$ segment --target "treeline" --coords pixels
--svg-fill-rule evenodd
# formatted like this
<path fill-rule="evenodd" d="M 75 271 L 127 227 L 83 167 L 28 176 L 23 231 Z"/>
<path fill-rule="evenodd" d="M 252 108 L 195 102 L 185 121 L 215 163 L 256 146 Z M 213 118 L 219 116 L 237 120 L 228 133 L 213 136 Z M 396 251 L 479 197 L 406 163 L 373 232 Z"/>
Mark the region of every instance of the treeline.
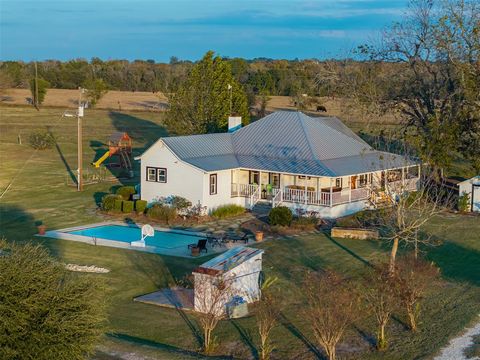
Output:
<path fill-rule="evenodd" d="M 38 76 L 49 82 L 51 88 L 74 89 L 93 79 L 102 79 L 110 90 L 165 92 L 175 92 L 180 84 L 184 82 L 195 63 L 190 61 L 182 61 L 172 57 L 169 63 L 157 63 L 153 60 L 113 60 L 103 61 L 98 58 L 93 58 L 89 61 L 85 59 L 78 59 L 67 61 L 49 60 L 38 62 Z M 239 58 L 228 59 L 224 58 L 230 64 L 233 75 L 244 88 L 247 94 L 256 94 L 294 96 L 305 93 L 318 96 L 331 95 L 332 89 L 327 83 L 331 76 L 332 71 L 336 72 L 346 66 L 355 67 L 361 63 L 350 60 L 335 60 L 329 61 L 307 60 L 281 60 L 263 59 L 247 60 Z M 30 80 L 34 73 L 34 63 L 18 61 L 5 61 L 0 63 L 0 76 L 6 86 L 16 88 L 27 88 Z M 325 78 L 318 76 L 324 74 Z"/>

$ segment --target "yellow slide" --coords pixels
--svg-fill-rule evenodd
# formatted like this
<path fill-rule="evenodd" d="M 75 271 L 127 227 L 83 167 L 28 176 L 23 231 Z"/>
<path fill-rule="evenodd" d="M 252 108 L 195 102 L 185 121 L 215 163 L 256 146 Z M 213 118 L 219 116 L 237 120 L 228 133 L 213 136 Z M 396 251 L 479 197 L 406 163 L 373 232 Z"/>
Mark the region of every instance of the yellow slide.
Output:
<path fill-rule="evenodd" d="M 97 168 L 99 168 L 102 162 L 106 160 L 110 155 L 110 153 L 109 151 L 105 151 L 107 152 L 95 162 L 92 163 L 92 165 L 93 165 Z"/>

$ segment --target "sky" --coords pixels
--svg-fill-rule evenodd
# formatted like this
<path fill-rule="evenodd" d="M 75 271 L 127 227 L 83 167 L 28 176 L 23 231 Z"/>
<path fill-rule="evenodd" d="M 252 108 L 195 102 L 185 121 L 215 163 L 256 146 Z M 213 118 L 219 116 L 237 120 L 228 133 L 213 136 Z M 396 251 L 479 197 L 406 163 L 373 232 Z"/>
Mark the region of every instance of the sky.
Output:
<path fill-rule="evenodd" d="M 393 22 L 401 20 L 407 5 L 407 0 L 256 0 L 212 0 L 208 1 L 196 0 L 33 0 L 0 0 L 0 60 L 25 60 L 26 61 L 52 59 L 67 60 L 76 58 L 127 59 L 152 59 L 158 62 L 168 62 L 171 56 L 189 60 L 198 60 L 207 50 L 213 50 L 221 56 L 251 58 L 263 57 L 280 59 L 331 58 L 344 58 L 351 55 L 351 50 L 357 46 L 377 39 L 382 30 Z"/>

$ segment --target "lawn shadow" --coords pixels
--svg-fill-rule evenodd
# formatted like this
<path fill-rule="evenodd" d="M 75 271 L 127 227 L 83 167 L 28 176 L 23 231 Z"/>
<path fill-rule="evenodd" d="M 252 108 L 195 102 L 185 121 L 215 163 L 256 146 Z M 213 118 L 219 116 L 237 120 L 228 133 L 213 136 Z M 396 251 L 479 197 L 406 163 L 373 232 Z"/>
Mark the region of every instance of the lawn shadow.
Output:
<path fill-rule="evenodd" d="M 136 337 L 125 334 L 117 333 L 108 333 L 107 336 L 116 340 L 127 342 L 132 344 L 150 347 L 156 349 L 160 349 L 171 353 L 199 358 L 200 359 L 234 359 L 230 356 L 205 356 L 194 351 L 183 349 L 170 345 L 154 341 Z"/>
<path fill-rule="evenodd" d="M 76 175 L 72 170 L 65 157 L 64 156 L 62 151 L 57 141 L 55 139 L 55 148 L 70 178 L 74 184 L 77 184 L 77 179 Z M 54 135 L 51 130 L 51 126 L 47 126 L 47 130 L 49 134 L 53 137 L 54 137 Z"/>
<path fill-rule="evenodd" d="M 303 342 L 303 343 L 311 353 L 312 353 L 319 359 L 326 360 L 326 356 L 298 329 L 284 314 L 285 313 L 280 313 L 279 317 L 279 321 L 290 333 Z"/>
<path fill-rule="evenodd" d="M 35 219 L 35 217 L 17 205 L 5 204 L 0 203 L 0 238 L 4 237 L 8 240 L 13 241 L 29 241 L 33 235 L 37 233 L 37 230 L 35 225 L 36 221 L 41 222 L 41 219 Z M 19 234 L 28 234 L 23 238 L 19 238 Z M 21 231 L 19 231 L 19 226 L 21 226 Z"/>
<path fill-rule="evenodd" d="M 442 245 L 430 248 L 426 256 L 427 259 L 433 261 L 441 270 L 442 276 L 447 279 L 462 282 L 467 282 L 476 286 L 480 286 L 480 252 L 474 249 L 465 247 L 450 241 L 444 241 Z"/>
<path fill-rule="evenodd" d="M 240 324 L 237 320 L 232 319 L 230 322 L 236 329 L 238 332 L 243 342 L 247 345 L 251 352 L 254 358 L 257 359 L 259 358 L 259 354 L 252 337 L 248 330 L 246 329 L 242 326 Z"/>
<path fill-rule="evenodd" d="M 336 240 L 332 237 L 330 235 L 328 232 L 324 232 L 324 234 L 328 240 L 329 240 L 334 244 L 349 254 L 356 259 L 360 261 L 364 264 L 370 267 L 372 267 L 372 264 L 367 260 L 357 254 L 351 250 L 347 247 L 343 245 Z"/>

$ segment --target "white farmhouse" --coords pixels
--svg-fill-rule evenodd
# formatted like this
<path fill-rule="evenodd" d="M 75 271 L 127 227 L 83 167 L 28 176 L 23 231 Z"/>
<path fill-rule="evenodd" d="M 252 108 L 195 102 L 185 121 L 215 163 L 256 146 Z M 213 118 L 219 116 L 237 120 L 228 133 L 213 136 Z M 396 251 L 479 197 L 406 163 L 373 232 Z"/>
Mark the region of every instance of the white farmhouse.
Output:
<path fill-rule="evenodd" d="M 480 176 L 475 176 L 475 177 L 468 179 L 458 183 L 459 195 L 468 194 L 469 203 L 468 210 L 475 212 L 480 212 Z"/>
<path fill-rule="evenodd" d="M 310 117 L 300 112 L 278 111 L 233 132 L 161 138 L 138 158 L 141 162 L 141 198 L 151 203 L 160 197 L 178 195 L 186 198 L 194 204 L 200 204 L 210 210 L 221 205 L 236 204 L 251 208 L 260 202 L 313 212 L 319 217 L 334 218 L 353 213 L 374 205 L 380 192 L 391 196 L 394 192 L 416 190 L 420 174 L 420 164 L 399 155 L 375 150 L 335 117 Z M 373 196 L 372 189 L 380 189 Z"/>
<path fill-rule="evenodd" d="M 246 303 L 254 302 L 260 299 L 261 293 L 259 281 L 262 268 L 262 260 L 263 250 L 242 246 L 233 248 L 201 265 L 193 271 L 194 283 L 194 310 L 200 312 L 208 313 L 217 312 L 221 314 L 226 311 L 226 307 L 234 299 L 242 298 Z M 222 283 L 226 284 L 222 290 Z"/>

